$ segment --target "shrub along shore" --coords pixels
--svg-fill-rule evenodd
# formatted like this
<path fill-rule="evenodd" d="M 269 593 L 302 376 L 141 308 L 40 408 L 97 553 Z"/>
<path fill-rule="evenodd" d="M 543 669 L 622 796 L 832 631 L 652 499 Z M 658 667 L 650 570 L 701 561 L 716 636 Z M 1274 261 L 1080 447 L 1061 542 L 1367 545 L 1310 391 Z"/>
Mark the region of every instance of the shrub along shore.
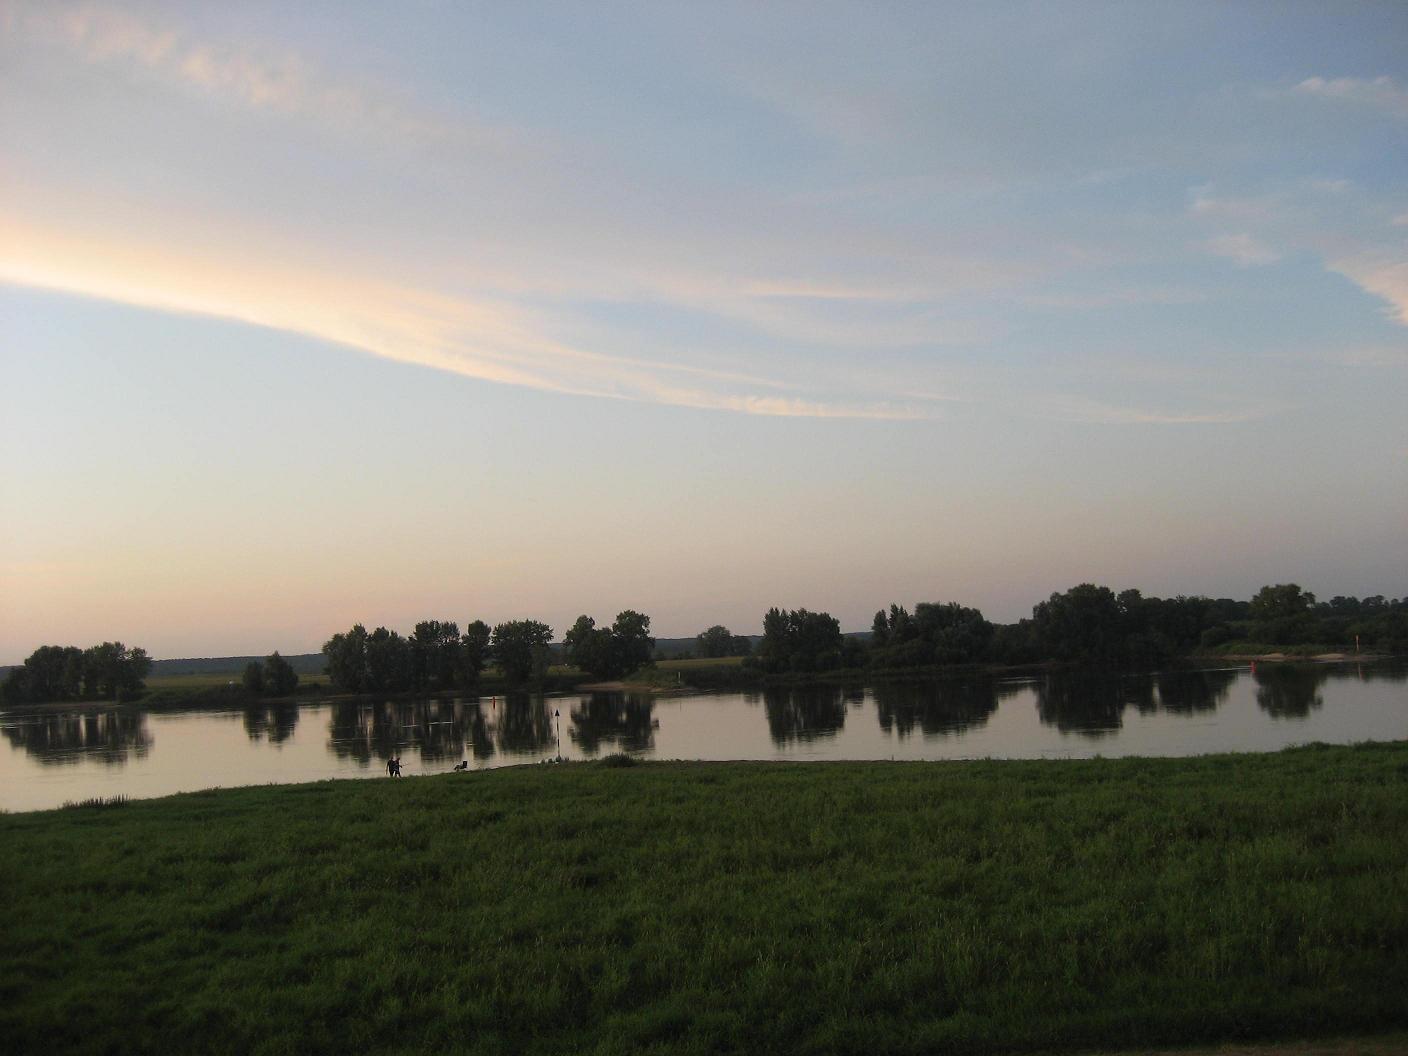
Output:
<path fill-rule="evenodd" d="M 404 780 L 350 781 L 192 793 L 159 800 L 0 817 L 0 884 L 9 902 L 0 940 L 0 1034 L 13 1051 L 76 1052 L 890 1052 L 1080 1050 L 1373 1032 L 1408 1027 L 1408 743 L 1199 758 L 909 764 L 682 764 L 539 766 Z"/>

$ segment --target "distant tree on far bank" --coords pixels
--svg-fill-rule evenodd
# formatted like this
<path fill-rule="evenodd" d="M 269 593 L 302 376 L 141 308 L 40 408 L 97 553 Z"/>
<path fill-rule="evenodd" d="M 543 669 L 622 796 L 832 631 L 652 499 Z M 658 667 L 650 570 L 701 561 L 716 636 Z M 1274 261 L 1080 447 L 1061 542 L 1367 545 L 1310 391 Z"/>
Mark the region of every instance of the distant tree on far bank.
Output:
<path fill-rule="evenodd" d="M 262 668 L 263 681 L 265 690 L 269 695 L 280 697 L 289 696 L 296 691 L 300 679 L 290 663 L 276 651 L 265 659 Z"/>
<path fill-rule="evenodd" d="M 418 623 L 409 639 L 412 653 L 412 680 L 414 688 L 421 689 L 433 685 L 440 690 L 455 687 L 459 666 L 460 637 L 457 623 L 450 621 L 429 620 Z"/>
<path fill-rule="evenodd" d="M 1315 595 L 1305 591 L 1297 584 L 1264 585 L 1249 602 L 1248 615 L 1252 620 L 1261 621 L 1291 618 L 1309 612 L 1316 602 Z"/>
<path fill-rule="evenodd" d="M 401 692 L 414 687 L 413 676 L 413 649 L 410 641 L 396 632 L 383 627 L 379 627 L 367 636 L 365 654 L 366 658 L 365 691 L 375 693 L 390 693 Z"/>
<path fill-rule="evenodd" d="M 366 648 L 368 635 L 364 626 L 358 622 L 348 632 L 335 634 L 324 645 L 322 650 L 327 662 L 327 671 L 332 687 L 336 690 L 349 693 L 361 693 L 367 688 L 367 665 Z"/>
<path fill-rule="evenodd" d="M 265 693 L 264 665 L 257 661 L 250 661 L 245 667 L 242 677 L 243 687 L 247 693 L 253 696 L 261 696 Z"/>
<path fill-rule="evenodd" d="M 751 641 L 745 636 L 734 635 L 724 625 L 715 625 L 696 635 L 696 654 L 702 658 L 716 658 L 751 655 L 752 650 Z"/>
<path fill-rule="evenodd" d="M 138 694 L 144 689 L 144 680 L 152 662 L 143 648 L 126 648 L 121 642 L 106 642 L 86 650 L 84 654 L 84 683 L 86 695 L 97 699 L 117 699 Z"/>
<path fill-rule="evenodd" d="M 546 674 L 550 659 L 549 646 L 553 637 L 553 630 L 547 625 L 535 620 L 517 620 L 495 625 L 492 634 L 492 654 L 503 674 L 510 682 L 521 683 L 534 679 L 540 679 Z"/>
<path fill-rule="evenodd" d="M 903 606 L 891 605 L 889 611 L 878 610 L 872 623 L 871 664 L 878 667 L 905 667 L 973 663 L 986 659 L 994 629 L 979 610 L 954 603 L 918 603 L 912 616 Z"/>
<path fill-rule="evenodd" d="M 772 608 L 765 614 L 763 637 L 753 658 L 756 666 L 767 672 L 822 672 L 848 666 L 845 642 L 837 620 L 828 613 Z"/>
<path fill-rule="evenodd" d="M 616 678 L 636 670 L 650 661 L 655 640 L 649 634 L 650 618 L 631 609 L 619 613 L 611 628 L 597 628 L 594 619 L 586 615 L 581 615 L 563 638 L 567 661 L 598 678 Z"/>
<path fill-rule="evenodd" d="M 491 633 L 484 621 L 471 621 L 461 637 L 456 622 L 432 620 L 419 622 L 410 638 L 382 626 L 369 633 L 361 623 L 349 631 L 333 635 L 323 647 L 327 673 L 334 689 L 348 693 L 403 693 L 415 690 L 432 691 L 474 687 L 489 658 Z M 272 678 L 266 660 L 265 680 Z"/>
<path fill-rule="evenodd" d="M 490 657 L 491 630 L 483 620 L 474 620 L 467 625 L 458 645 L 457 658 L 459 684 L 463 687 L 470 688 L 476 685 Z"/>
<path fill-rule="evenodd" d="M 144 649 L 127 647 L 120 642 L 105 642 L 82 651 L 76 646 L 41 646 L 21 666 L 10 671 L 0 689 L 0 698 L 6 703 L 42 703 L 84 699 L 129 699 L 143 692 L 151 661 Z"/>

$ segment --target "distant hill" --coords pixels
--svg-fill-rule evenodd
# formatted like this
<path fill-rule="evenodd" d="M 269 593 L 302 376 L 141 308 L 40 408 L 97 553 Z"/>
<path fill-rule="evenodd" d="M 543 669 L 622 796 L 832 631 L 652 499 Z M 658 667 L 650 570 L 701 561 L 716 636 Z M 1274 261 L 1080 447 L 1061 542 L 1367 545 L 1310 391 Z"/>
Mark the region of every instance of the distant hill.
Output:
<path fill-rule="evenodd" d="M 265 656 L 241 656 L 235 657 L 168 659 L 154 660 L 148 677 L 207 674 L 242 674 L 248 663 L 264 661 Z M 313 675 L 322 674 L 326 661 L 321 653 L 283 656 L 299 675 Z"/>

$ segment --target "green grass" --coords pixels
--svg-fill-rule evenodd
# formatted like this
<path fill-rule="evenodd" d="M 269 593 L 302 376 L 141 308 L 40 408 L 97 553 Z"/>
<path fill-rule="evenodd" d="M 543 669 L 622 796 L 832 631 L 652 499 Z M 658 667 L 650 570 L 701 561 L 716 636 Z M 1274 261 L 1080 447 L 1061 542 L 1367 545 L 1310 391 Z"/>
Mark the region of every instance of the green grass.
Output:
<path fill-rule="evenodd" d="M 1408 1023 L 1408 744 L 1189 759 L 913 764 L 678 764 L 541 766 L 406 780 L 350 781 L 199 793 L 102 810 L 84 808 L 0 817 L 0 884 L 7 906 L 0 942 L 0 1034 L 8 1051 L 54 1052 L 915 1053 L 1113 1048 L 1388 1030 Z"/>
<path fill-rule="evenodd" d="M 230 684 L 242 687 L 243 672 L 186 674 L 161 676 L 157 675 L 145 678 L 145 684 L 149 690 L 164 689 L 180 690 L 224 687 Z"/>

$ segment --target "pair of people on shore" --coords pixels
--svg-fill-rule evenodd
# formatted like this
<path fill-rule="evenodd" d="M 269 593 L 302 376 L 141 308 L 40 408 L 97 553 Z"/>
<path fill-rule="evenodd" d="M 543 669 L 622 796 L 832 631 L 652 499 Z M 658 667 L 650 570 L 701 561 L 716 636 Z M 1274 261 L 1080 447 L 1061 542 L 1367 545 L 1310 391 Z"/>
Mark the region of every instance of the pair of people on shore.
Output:
<path fill-rule="evenodd" d="M 401 763 L 399 757 L 393 757 L 387 760 L 387 768 L 388 776 L 393 777 L 398 777 L 402 776 L 401 771 Z"/>

